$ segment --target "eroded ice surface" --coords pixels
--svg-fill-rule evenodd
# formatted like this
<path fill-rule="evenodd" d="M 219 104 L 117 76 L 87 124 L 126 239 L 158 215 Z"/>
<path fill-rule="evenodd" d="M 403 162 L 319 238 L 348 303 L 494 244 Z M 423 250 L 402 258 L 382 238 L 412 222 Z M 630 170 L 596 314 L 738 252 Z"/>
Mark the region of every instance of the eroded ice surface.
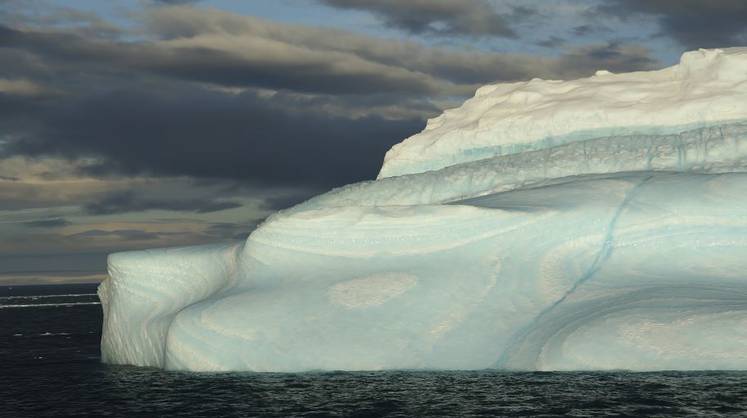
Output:
<path fill-rule="evenodd" d="M 603 369 L 747 369 L 747 142 L 747 64 L 743 48 L 686 53 L 680 65 L 657 72 L 599 76 L 570 82 L 533 82 L 485 87 L 466 105 L 433 121 L 420 138 L 438 130 L 441 145 L 429 147 L 422 160 L 387 160 L 379 180 L 342 187 L 272 216 L 243 243 L 119 253 L 109 257 L 110 278 L 99 287 L 105 315 L 102 349 L 103 361 L 197 371 L 241 370 L 266 371 L 405 369 L 478 369 L 490 367 L 536 370 Z M 530 86 L 538 93 L 525 100 L 494 100 Z M 388 154 L 397 156 L 418 140 L 416 135 Z M 635 125 L 625 122 L 659 108 L 659 112 Z M 476 137 L 469 132 L 489 120 L 491 128 Z M 542 139 L 565 132 L 573 140 L 555 142 Z M 486 154 L 468 152 L 487 144 L 494 149 Z M 508 143 L 536 144 L 502 151 Z"/>
<path fill-rule="evenodd" d="M 481 88 L 459 108 L 451 109 L 429 121 L 424 131 L 394 146 L 386 155 L 379 178 L 437 169 L 464 162 L 550 147 L 570 142 L 606 136 L 621 136 L 641 134 L 665 134 L 747 118 L 747 87 L 745 72 L 747 65 L 747 48 L 690 51 L 683 54 L 679 64 L 657 71 L 616 74 L 600 70 L 592 77 L 570 81 L 535 79 L 525 82 L 488 85 Z"/>

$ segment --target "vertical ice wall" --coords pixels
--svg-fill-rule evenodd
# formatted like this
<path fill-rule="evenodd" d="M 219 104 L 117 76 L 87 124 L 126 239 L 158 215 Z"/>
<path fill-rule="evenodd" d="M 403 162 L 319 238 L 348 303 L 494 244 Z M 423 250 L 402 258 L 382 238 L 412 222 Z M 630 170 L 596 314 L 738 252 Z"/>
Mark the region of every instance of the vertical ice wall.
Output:
<path fill-rule="evenodd" d="M 104 311 L 103 332 L 101 345 L 103 362 L 158 367 L 165 367 L 164 357 L 165 343 L 169 328 L 176 314 L 189 305 L 212 296 L 232 283 L 236 278 L 238 252 L 243 248 L 243 243 L 227 245 L 213 245 L 117 253 L 109 256 L 108 263 L 109 278 L 103 282 L 98 291 Z"/>
<path fill-rule="evenodd" d="M 679 64 L 657 71 L 615 74 L 602 70 L 592 77 L 569 81 L 535 79 L 525 82 L 490 85 L 482 87 L 460 107 L 447 110 L 441 115 L 429 121 L 424 130 L 396 145 L 387 153 L 379 178 L 418 173 L 476 160 L 552 147 L 570 142 L 610 136 L 651 135 L 671 134 L 700 127 L 717 125 L 727 121 L 747 119 L 747 86 L 745 72 L 747 65 L 747 47 L 693 51 L 683 54 Z"/>

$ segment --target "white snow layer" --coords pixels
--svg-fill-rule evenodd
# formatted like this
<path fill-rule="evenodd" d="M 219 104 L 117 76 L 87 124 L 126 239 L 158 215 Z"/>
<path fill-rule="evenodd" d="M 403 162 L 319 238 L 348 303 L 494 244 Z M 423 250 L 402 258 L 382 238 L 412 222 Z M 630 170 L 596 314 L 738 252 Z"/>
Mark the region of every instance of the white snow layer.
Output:
<path fill-rule="evenodd" d="M 591 78 L 567 82 L 538 80 L 484 87 L 464 105 L 429 122 L 426 130 L 391 149 L 378 180 L 345 186 L 273 215 L 242 243 L 120 253 L 109 256 L 109 277 L 99 289 L 104 311 L 102 357 L 105 362 L 199 371 L 266 371 L 494 368 L 532 370 L 625 369 L 747 369 L 747 72 L 747 48 L 687 52 L 679 65 L 659 71 L 614 75 L 602 72 Z"/>
<path fill-rule="evenodd" d="M 423 172 L 469 161 L 551 147 L 561 144 L 605 136 L 623 136 L 641 134 L 664 134 L 680 132 L 684 126 L 694 128 L 747 118 L 747 84 L 745 74 L 747 66 L 747 47 L 686 52 L 679 64 L 657 71 L 616 74 L 600 70 L 592 77 L 570 81 L 534 79 L 530 81 L 483 86 L 459 108 L 446 110 L 442 115 L 430 120 L 424 130 L 396 145 L 387 153 L 379 178 Z"/>

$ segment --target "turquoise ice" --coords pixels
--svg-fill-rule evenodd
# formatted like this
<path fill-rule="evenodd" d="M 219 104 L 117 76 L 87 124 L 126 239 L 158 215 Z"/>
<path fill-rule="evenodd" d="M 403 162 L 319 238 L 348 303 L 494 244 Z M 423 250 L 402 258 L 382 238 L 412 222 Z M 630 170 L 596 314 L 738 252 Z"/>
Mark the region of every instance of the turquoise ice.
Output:
<path fill-rule="evenodd" d="M 532 98 L 553 107 L 602 78 L 615 78 L 627 89 L 615 108 L 615 98 L 602 93 L 600 115 L 619 124 L 588 130 L 584 123 L 557 142 L 520 137 L 516 142 L 535 145 L 507 148 L 501 139 L 485 149 L 486 138 L 458 145 L 451 154 L 433 151 L 433 165 L 403 159 L 391 167 L 407 167 L 406 172 L 336 189 L 270 217 L 242 243 L 117 253 L 109 256 L 109 278 L 99 287 L 105 315 L 101 354 L 105 362 L 198 371 L 267 371 L 495 368 L 529 370 L 625 369 L 747 369 L 747 102 L 733 99 L 747 84 L 747 51 L 740 49 L 688 52 L 673 70 L 622 75 L 603 73 L 589 79 L 552 83 L 552 100 Z M 651 86 L 662 73 L 690 77 L 679 109 L 728 109 L 722 121 L 713 112 L 682 114 L 670 101 L 677 95 Z M 630 114 L 631 96 L 648 108 L 664 96 L 656 127 L 620 123 Z M 510 88 L 490 86 L 473 99 L 492 97 L 494 103 L 481 103 L 482 115 L 513 113 L 491 108 L 527 105 L 519 99 L 499 101 L 488 93 Z M 563 119 L 535 115 L 525 123 L 545 123 L 531 132 L 560 131 L 551 125 Z M 465 111 L 451 111 L 453 139 L 464 134 Z M 705 87 L 737 85 L 734 94 Z M 520 122 L 514 120 L 512 129 L 521 133 Z"/>

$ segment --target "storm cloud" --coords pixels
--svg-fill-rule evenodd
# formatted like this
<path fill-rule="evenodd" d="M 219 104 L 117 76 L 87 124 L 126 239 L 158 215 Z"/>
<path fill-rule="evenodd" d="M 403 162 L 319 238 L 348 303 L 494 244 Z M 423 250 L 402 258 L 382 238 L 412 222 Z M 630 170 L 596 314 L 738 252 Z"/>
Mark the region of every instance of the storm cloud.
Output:
<path fill-rule="evenodd" d="M 516 33 L 509 25 L 510 16 L 501 16 L 488 1 L 482 0 L 453 1 L 447 0 L 412 0 L 408 1 L 388 0 L 321 0 L 322 3 L 338 8 L 362 10 L 371 12 L 382 18 L 387 25 L 405 30 L 414 33 L 426 33 L 446 35 L 496 36 L 507 37 L 517 37 Z M 526 9 L 518 9 L 519 13 L 526 13 Z"/>
<path fill-rule="evenodd" d="M 56 218 L 54 219 L 48 219 L 32 221 L 25 222 L 24 225 L 28 227 L 37 228 L 57 228 L 65 226 L 70 225 L 70 222 L 64 219 L 60 218 Z"/>
<path fill-rule="evenodd" d="M 48 95 L 0 94 L 0 125 L 13 132 L 0 148 L 0 155 L 53 156 L 70 159 L 84 158 L 96 160 L 81 169 L 87 175 L 141 175 L 236 179 L 270 185 L 304 184 L 322 189 L 375 177 L 387 148 L 422 129 L 426 119 L 440 112 L 434 100 L 469 95 L 478 85 L 499 80 L 520 80 L 534 77 L 565 78 L 590 74 L 601 68 L 617 71 L 645 69 L 656 65 L 645 48 L 612 43 L 573 48 L 555 58 L 425 47 L 415 42 L 380 39 L 336 30 L 285 24 L 215 10 L 184 6 L 150 8 L 141 20 L 150 39 L 131 41 L 81 35 L 77 28 L 51 31 L 0 27 L 0 58 L 24 55 L 28 59 L 14 62 L 14 73 L 38 75 L 32 80 L 5 82 L 17 91 L 54 91 Z"/>
<path fill-rule="evenodd" d="M 305 184 L 331 186 L 375 176 L 382 156 L 389 147 L 403 138 L 422 129 L 423 121 L 414 119 L 388 120 L 376 115 L 351 119 L 312 112 L 300 113 L 271 98 L 263 98 L 253 93 L 228 95 L 198 88 L 185 87 L 173 92 L 150 90 L 133 87 L 40 104 L 25 136 L 4 146 L 4 153 L 36 156 L 57 155 L 69 158 L 90 155 L 102 158 L 102 162 L 86 166 L 83 170 L 90 175 L 126 174 L 175 175 L 260 181 L 266 184 Z"/>
<path fill-rule="evenodd" d="M 241 207 L 241 203 L 227 200 L 181 199 L 157 199 L 138 196 L 133 191 L 124 191 L 110 194 L 109 194 L 98 200 L 90 202 L 84 205 L 84 210 L 89 214 L 96 215 L 135 212 L 151 210 L 166 210 L 180 212 L 184 211 L 200 213 L 209 213 L 229 209 Z"/>
<path fill-rule="evenodd" d="M 654 16 L 661 26 L 662 35 L 669 36 L 676 40 L 688 49 L 738 46 L 747 43 L 747 3 L 743 0 L 611 0 L 600 7 L 603 12 L 625 18 L 629 18 L 637 14 L 644 14 Z"/>

